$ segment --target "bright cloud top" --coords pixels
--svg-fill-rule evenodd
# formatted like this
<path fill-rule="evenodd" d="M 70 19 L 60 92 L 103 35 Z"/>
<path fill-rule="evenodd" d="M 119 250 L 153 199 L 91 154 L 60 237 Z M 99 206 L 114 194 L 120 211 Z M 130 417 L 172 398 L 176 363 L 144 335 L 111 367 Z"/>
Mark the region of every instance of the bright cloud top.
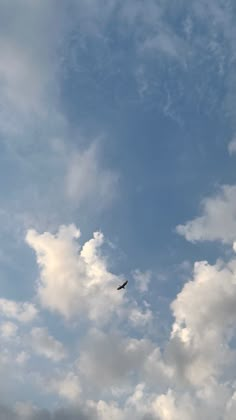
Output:
<path fill-rule="evenodd" d="M 105 258 L 103 258 L 100 250 L 104 240 L 102 233 L 98 232 L 94 233 L 93 238 L 88 241 L 81 247 L 77 241 L 80 237 L 80 231 L 73 225 L 68 226 L 61 226 L 57 234 L 46 233 L 40 234 L 33 230 L 28 231 L 26 238 L 27 243 L 35 250 L 40 271 L 40 277 L 38 285 L 38 295 L 42 306 L 52 311 L 55 311 L 67 318 L 77 318 L 83 315 L 94 321 L 107 319 L 113 314 L 119 310 L 123 300 L 121 293 L 116 293 L 116 287 L 121 280 L 119 277 L 109 272 Z"/>
<path fill-rule="evenodd" d="M 224 366 L 233 362 L 233 354 L 230 348 L 229 343 L 234 333 L 232 329 L 236 319 L 236 312 L 235 308 L 236 296 L 236 284 L 235 280 L 236 266 L 236 261 L 234 258 L 228 265 L 218 261 L 213 267 L 206 262 L 201 262 L 195 263 L 193 280 L 185 284 L 185 285 L 171 306 L 175 317 L 175 321 L 173 325 L 171 338 L 176 344 L 176 349 L 179 353 L 176 359 L 176 368 L 194 386 L 204 385 L 208 381 L 220 377 L 224 370 Z"/>
<path fill-rule="evenodd" d="M 205 198 L 202 203 L 202 215 L 186 223 L 186 224 L 177 226 L 177 232 L 191 242 L 208 240 L 211 241 L 218 240 L 227 243 L 234 243 L 236 232 L 236 185 L 226 185 L 221 187 L 219 193 L 214 196 Z"/>

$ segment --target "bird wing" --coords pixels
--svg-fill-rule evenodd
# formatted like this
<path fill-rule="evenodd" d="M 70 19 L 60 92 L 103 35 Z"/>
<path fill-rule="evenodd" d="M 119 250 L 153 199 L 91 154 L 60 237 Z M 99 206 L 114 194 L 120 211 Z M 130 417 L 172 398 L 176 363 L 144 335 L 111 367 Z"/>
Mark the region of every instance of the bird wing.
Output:
<path fill-rule="evenodd" d="M 126 284 L 127 286 L 128 281 L 125 281 L 124 283 L 117 288 L 117 290 L 121 290 L 121 289 L 125 288 Z"/>

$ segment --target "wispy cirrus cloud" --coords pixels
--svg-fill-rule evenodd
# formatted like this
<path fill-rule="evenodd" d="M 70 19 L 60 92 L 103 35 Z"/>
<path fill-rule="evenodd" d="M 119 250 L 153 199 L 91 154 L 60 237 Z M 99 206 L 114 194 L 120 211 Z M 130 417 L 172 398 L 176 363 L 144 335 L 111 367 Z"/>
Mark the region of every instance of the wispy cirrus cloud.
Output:
<path fill-rule="evenodd" d="M 229 143 L 228 146 L 228 150 L 230 155 L 234 154 L 236 151 L 236 139 L 232 139 Z"/>
<path fill-rule="evenodd" d="M 89 148 L 81 152 L 74 153 L 68 160 L 65 188 L 66 194 L 69 200 L 71 200 L 75 207 L 88 204 L 92 202 L 97 208 L 104 208 L 111 204 L 117 193 L 118 185 L 118 175 L 114 170 L 110 170 L 102 167 L 99 161 L 99 156 L 100 152 L 98 143 L 94 142 L 89 147 Z"/>

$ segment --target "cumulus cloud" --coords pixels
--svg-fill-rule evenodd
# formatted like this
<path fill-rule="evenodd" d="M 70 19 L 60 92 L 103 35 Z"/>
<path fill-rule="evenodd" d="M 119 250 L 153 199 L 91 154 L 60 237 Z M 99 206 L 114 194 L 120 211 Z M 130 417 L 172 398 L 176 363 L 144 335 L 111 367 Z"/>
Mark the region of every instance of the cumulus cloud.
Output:
<path fill-rule="evenodd" d="M 130 312 L 129 317 L 129 319 L 131 323 L 134 327 L 147 327 L 150 322 L 152 321 L 153 317 L 152 311 L 149 309 L 147 309 L 143 311 L 137 308 L 133 308 Z"/>
<path fill-rule="evenodd" d="M 235 414 L 234 380 L 235 364 L 235 352 L 231 344 L 235 337 L 236 305 L 236 257 L 228 262 L 217 261 L 213 266 L 204 261 L 195 263 L 192 278 L 184 286 L 171 305 L 174 320 L 169 339 L 160 349 L 156 343 L 144 338 L 138 339 L 120 332 L 103 331 L 97 328 L 91 329 L 85 340 L 80 341 L 80 353 L 74 369 L 69 368 L 62 373 L 60 370 L 44 383 L 44 392 L 53 393 L 77 406 L 73 411 L 61 410 L 65 418 L 78 418 L 83 414 L 84 418 L 90 420 L 106 420 L 110 414 L 117 420 L 129 420 L 132 416 L 139 420 L 168 420 L 210 418 L 231 420 Z M 92 400 L 89 395 L 99 391 L 100 394 L 106 395 L 105 399 Z M 40 418 L 41 411 L 34 408 L 28 419 Z M 93 251 L 86 254 L 90 262 L 94 259 Z M 56 414 L 44 411 L 44 415 L 51 419 Z M 63 235 L 69 235 L 66 230 Z"/>
<path fill-rule="evenodd" d="M 69 401 L 79 401 L 84 390 L 99 389 L 111 395 L 126 395 L 127 399 L 123 406 L 113 404 L 112 400 L 91 403 L 99 420 L 104 418 L 109 409 L 114 413 L 114 418 L 125 420 L 129 418 L 131 412 L 137 412 L 137 418 L 177 419 L 181 416 L 186 419 L 203 417 L 217 412 L 224 413 L 226 403 L 232 407 L 233 379 L 230 370 L 235 367 L 235 352 L 231 346 L 231 341 L 235 336 L 233 328 L 236 320 L 236 285 L 235 281 L 236 269 L 236 257 L 227 262 L 218 261 L 213 266 L 204 261 L 195 263 L 191 280 L 187 281 L 183 288 L 171 305 L 174 320 L 169 339 L 161 349 L 157 344 L 145 338 L 139 339 L 132 337 L 132 332 L 126 336 L 119 332 L 103 331 L 98 328 L 91 329 L 85 340 L 80 342 L 80 352 L 74 373 L 71 369 L 63 376 L 59 376 L 49 382 L 48 392 L 52 392 Z M 29 245 L 35 250 L 40 270 L 40 279 L 38 285 L 38 293 L 42 306 L 58 312 L 69 319 L 85 315 L 93 322 L 101 321 L 122 310 L 123 295 L 116 293 L 116 285 L 120 283 L 120 279 L 109 272 L 106 259 L 100 252 L 104 239 L 102 233 L 95 233 L 92 239 L 80 245 L 80 231 L 74 226 L 61 226 L 56 235 L 46 232 L 42 234 L 29 230 L 26 239 Z M 152 311 L 148 307 L 143 311 L 133 300 L 125 300 L 130 307 L 128 313 L 129 324 L 136 328 L 145 328 L 152 319 Z M 135 271 L 138 290 L 146 291 L 149 283 L 149 274 Z M 43 351 L 55 353 L 58 344 L 47 335 L 46 346 L 43 338 Z M 132 397 L 131 386 L 135 386 L 137 382 L 144 383 L 144 387 L 136 391 L 137 395 Z M 214 397 L 219 401 L 217 411 L 213 403 Z M 224 384 L 223 375 L 227 375 L 228 383 Z"/>
<path fill-rule="evenodd" d="M 38 285 L 38 295 L 42 306 L 51 310 L 58 312 L 68 319 L 73 318 L 78 319 L 82 314 L 94 321 L 104 320 L 108 318 L 119 309 L 124 299 L 122 294 L 117 293 L 116 288 L 121 279 L 108 270 L 106 259 L 101 255 L 101 247 L 104 241 L 103 235 L 99 232 L 95 232 L 92 239 L 89 240 L 81 247 L 78 242 L 80 235 L 80 231 L 73 225 L 60 227 L 58 233 L 54 235 L 48 232 L 40 234 L 33 230 L 29 230 L 26 237 L 26 241 L 35 251 L 40 271 L 40 279 Z"/>
<path fill-rule="evenodd" d="M 235 353 L 231 343 L 235 336 L 234 327 L 236 319 L 235 303 L 236 299 L 236 285 L 235 280 L 236 261 L 234 257 L 229 263 L 218 262 L 213 266 L 204 261 L 194 264 L 193 279 L 188 281 L 171 305 L 174 318 L 171 335 L 165 347 L 162 351 L 153 343 L 113 336 L 97 331 L 93 331 L 78 363 L 81 374 L 86 376 L 90 383 L 95 383 L 96 379 L 102 376 L 103 380 L 97 382 L 97 386 L 109 386 L 120 381 L 124 383 L 131 371 L 138 371 L 140 379 L 145 379 L 144 385 L 138 385 L 134 394 L 129 396 L 121 412 L 115 407 L 117 418 L 126 419 L 137 410 L 137 418 L 149 418 L 165 420 L 182 418 L 188 420 L 202 418 L 231 419 L 234 412 L 234 387 Z M 130 347 L 133 352 L 131 361 L 127 351 Z"/>
<path fill-rule="evenodd" d="M 104 387 L 111 387 L 127 383 L 129 378 L 136 374 L 137 370 L 141 370 L 147 356 L 151 351 L 153 347 L 152 343 L 148 340 L 144 339 L 140 339 L 140 340 L 128 337 L 127 338 L 123 337 L 119 334 L 107 334 L 99 330 L 93 330 L 89 333 L 78 361 L 78 367 L 80 372 L 87 380 L 90 384 L 94 384 L 97 388 Z"/>
<path fill-rule="evenodd" d="M 32 347 L 36 354 L 42 355 L 43 356 L 56 362 L 60 361 L 66 357 L 66 353 L 62 343 L 61 343 L 49 334 L 46 328 L 35 328 L 31 330 L 30 338 L 30 342 Z"/>
<path fill-rule="evenodd" d="M 220 262 L 212 266 L 205 262 L 196 263 L 194 269 L 194 277 L 192 281 L 186 283 L 176 299 L 171 305 L 175 319 L 172 331 L 172 340 L 170 346 L 173 344 L 172 351 L 176 358 L 176 369 L 190 382 L 195 385 L 203 385 L 209 378 L 218 376 L 222 371 L 223 366 L 232 362 L 233 354 L 230 349 L 229 342 L 232 332 L 231 330 L 235 322 L 236 318 L 235 301 L 236 303 L 236 288 L 235 277 L 236 261 L 234 258 L 227 266 Z"/>
<path fill-rule="evenodd" d="M 227 410 L 225 410 L 225 406 L 230 398 L 230 394 L 226 386 L 214 384 L 212 387 L 205 387 L 195 394 L 190 391 L 182 391 L 180 392 L 170 389 L 165 393 L 157 395 L 153 394 L 149 397 L 149 406 L 154 419 L 163 420 L 176 420 L 180 419 L 189 420 L 197 420 L 201 418 L 215 419 L 219 420 L 223 419 L 227 419 Z"/>
<path fill-rule="evenodd" d="M 27 302 L 18 302 L 2 298 L 0 300 L 0 312 L 3 316 L 7 318 L 14 319 L 21 323 L 27 323 L 31 322 L 36 318 L 38 311 L 36 308 L 34 304 Z"/>
<path fill-rule="evenodd" d="M 14 323 L 10 322 L 4 322 L 0 325 L 0 329 L 1 335 L 3 338 L 10 338 L 15 336 L 18 328 Z"/>
<path fill-rule="evenodd" d="M 73 403 L 79 403 L 82 391 L 80 381 L 77 375 L 71 372 L 69 372 L 63 377 L 58 377 L 53 379 L 49 381 L 48 385 L 46 386 L 49 391 L 55 393 L 59 396 Z"/>
<path fill-rule="evenodd" d="M 214 196 L 205 198 L 202 203 L 202 215 L 182 225 L 178 225 L 176 229 L 178 233 L 186 238 L 190 242 L 202 241 L 206 240 L 211 241 L 218 240 L 224 243 L 233 243 L 235 238 L 236 226 L 236 214 L 235 210 L 236 206 L 236 185 L 226 185 L 221 187 L 219 192 Z"/>

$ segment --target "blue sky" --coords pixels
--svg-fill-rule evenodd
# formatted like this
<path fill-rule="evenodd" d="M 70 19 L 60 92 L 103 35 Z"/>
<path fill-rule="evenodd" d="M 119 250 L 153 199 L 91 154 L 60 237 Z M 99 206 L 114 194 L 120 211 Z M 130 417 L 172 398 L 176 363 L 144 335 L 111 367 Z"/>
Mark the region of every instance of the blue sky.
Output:
<path fill-rule="evenodd" d="M 234 72 L 236 55 L 235 5 L 232 0 L 183 0 L 179 1 L 147 0 L 74 0 L 62 1 L 0 0 L 0 175 L 1 179 L 0 212 L 0 332 L 1 342 L 0 365 L 0 411 L 11 419 L 126 420 L 130 418 L 141 420 L 193 420 L 202 418 L 231 420 L 235 418 L 235 324 L 236 226 L 235 129 L 236 81 Z M 118 294 L 116 287 L 125 279 L 130 280 L 127 289 Z"/>

